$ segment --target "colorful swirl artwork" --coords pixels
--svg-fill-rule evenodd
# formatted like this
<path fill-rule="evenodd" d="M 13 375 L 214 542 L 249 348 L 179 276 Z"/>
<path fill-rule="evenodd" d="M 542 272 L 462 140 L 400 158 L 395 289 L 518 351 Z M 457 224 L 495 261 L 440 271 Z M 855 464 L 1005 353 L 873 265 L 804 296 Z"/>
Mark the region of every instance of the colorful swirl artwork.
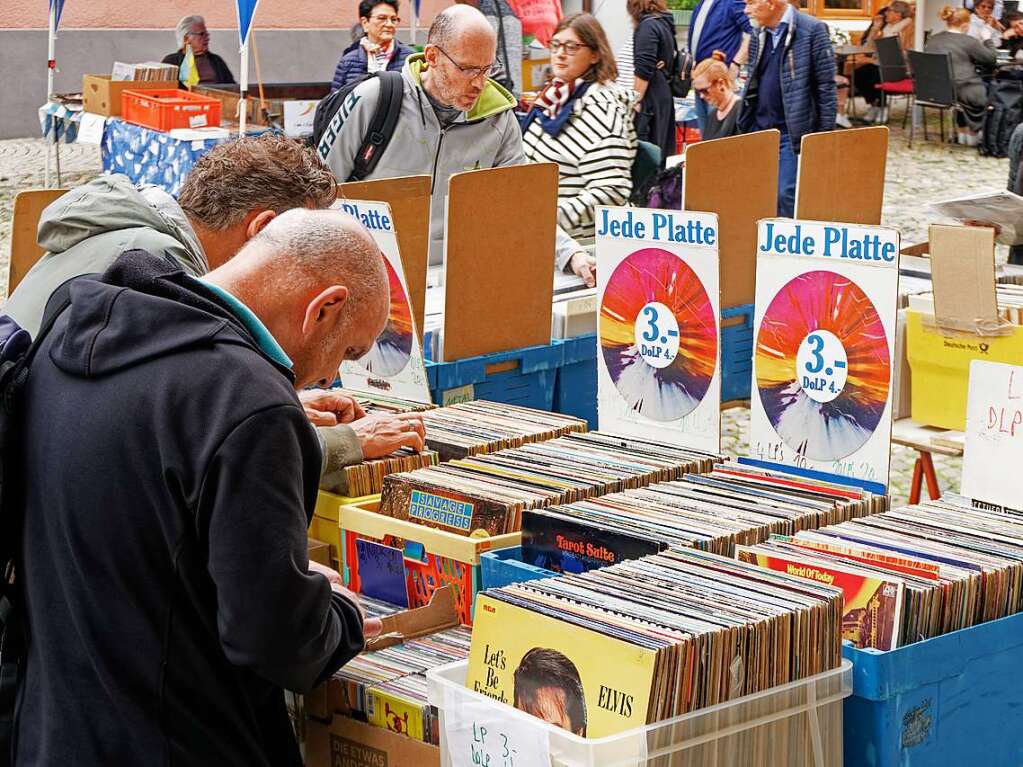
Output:
<path fill-rule="evenodd" d="M 707 394 L 716 369 L 718 350 L 717 319 L 705 287 L 691 267 L 674 253 L 658 248 L 644 248 L 626 256 L 611 275 L 600 306 L 599 329 L 601 351 L 610 376 L 619 393 L 635 411 L 655 421 L 668 422 L 684 417 L 695 409 Z"/>
<path fill-rule="evenodd" d="M 868 441 L 879 424 L 888 399 L 891 373 L 888 339 L 877 310 L 863 289 L 849 278 L 830 271 L 813 271 L 796 277 L 783 286 L 766 309 L 756 341 L 755 358 L 756 383 L 766 415 L 783 442 L 798 453 L 819 461 L 836 460 L 851 455 Z"/>

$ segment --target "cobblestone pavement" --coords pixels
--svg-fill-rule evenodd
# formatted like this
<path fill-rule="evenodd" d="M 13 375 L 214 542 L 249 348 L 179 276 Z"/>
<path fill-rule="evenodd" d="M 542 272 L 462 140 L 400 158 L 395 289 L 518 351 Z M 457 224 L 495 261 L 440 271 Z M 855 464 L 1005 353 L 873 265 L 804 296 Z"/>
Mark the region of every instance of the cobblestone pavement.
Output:
<path fill-rule="evenodd" d="M 883 223 L 901 229 L 903 243 L 916 243 L 925 240 L 927 226 L 933 219 L 926 208 L 929 202 L 982 190 L 1005 188 L 1008 168 L 1007 160 L 980 157 L 974 149 L 938 144 L 936 126 L 930 142 L 917 141 L 909 149 L 904 133 L 893 126 L 888 157 Z M 6 275 L 9 252 L 11 217 L 14 196 L 20 189 L 43 186 L 44 146 L 40 139 L 0 140 L 0 275 Z M 63 182 L 67 187 L 83 183 L 101 171 L 98 147 L 74 144 L 60 146 Z M 744 455 L 747 445 L 748 409 L 736 408 L 724 412 L 722 420 L 722 450 L 728 454 Z M 905 503 L 907 496 L 916 454 L 908 449 L 893 445 L 892 458 L 892 492 L 895 503 Z M 942 489 L 959 489 L 960 460 L 935 455 L 934 462 Z M 902 118 L 900 113 L 895 113 L 893 123 Z"/>

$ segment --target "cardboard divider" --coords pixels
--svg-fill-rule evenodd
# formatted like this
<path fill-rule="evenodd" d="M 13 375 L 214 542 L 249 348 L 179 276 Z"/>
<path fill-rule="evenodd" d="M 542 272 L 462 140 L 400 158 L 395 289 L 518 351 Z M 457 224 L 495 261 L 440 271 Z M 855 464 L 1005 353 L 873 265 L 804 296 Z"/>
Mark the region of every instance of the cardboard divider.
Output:
<path fill-rule="evenodd" d="M 390 206 L 406 281 L 408 286 L 415 322 L 422 341 L 424 323 L 427 269 L 429 254 L 430 230 L 431 178 L 428 174 L 413 176 L 338 184 L 338 198 L 386 203 Z"/>
<path fill-rule="evenodd" d="M 445 310 L 441 360 L 448 361 L 550 343 L 557 206 L 558 174 L 557 164 L 542 163 L 464 172 L 451 176 L 447 201 L 447 234 L 445 250 Z M 512 218 L 501 216 L 514 210 Z"/>
<path fill-rule="evenodd" d="M 67 189 L 32 189 L 19 192 L 15 197 L 12 218 L 11 251 L 8 273 L 7 295 L 9 296 L 32 267 L 44 255 L 44 251 L 37 243 L 37 232 L 39 220 L 44 209 L 67 192 Z"/>
<path fill-rule="evenodd" d="M 305 751 L 305 767 L 440 767 L 440 747 L 418 741 L 406 736 L 350 718 L 338 716 L 327 724 L 314 721 L 308 722 Z"/>
<path fill-rule="evenodd" d="M 698 143 L 687 148 L 682 209 L 689 211 L 712 211 L 718 215 L 721 307 L 731 307 L 753 303 L 755 296 L 757 221 L 776 216 L 780 133 L 776 129 Z"/>
<path fill-rule="evenodd" d="M 879 225 L 881 221 L 889 131 L 885 125 L 806 135 L 801 142 L 796 194 L 795 218 L 802 220 L 834 221 L 854 224 Z"/>
<path fill-rule="evenodd" d="M 455 601 L 454 587 L 449 585 L 440 588 L 434 592 L 428 605 L 393 614 L 382 618 L 383 627 L 380 636 L 367 640 L 366 651 L 370 652 L 384 649 L 406 641 L 429 635 L 459 625 Z"/>
<path fill-rule="evenodd" d="M 931 225 L 929 229 L 929 237 L 936 326 L 942 329 L 989 335 L 1005 334 L 1009 328 L 1003 328 L 998 312 L 994 258 L 994 230 L 990 228 L 949 225 Z"/>

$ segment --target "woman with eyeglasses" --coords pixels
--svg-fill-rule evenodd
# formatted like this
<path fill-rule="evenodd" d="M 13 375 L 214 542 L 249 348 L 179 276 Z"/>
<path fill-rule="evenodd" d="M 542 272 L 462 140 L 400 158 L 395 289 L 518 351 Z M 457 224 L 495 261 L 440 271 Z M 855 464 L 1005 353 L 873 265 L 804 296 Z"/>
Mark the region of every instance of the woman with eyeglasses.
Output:
<path fill-rule="evenodd" d="M 176 38 L 180 49 L 162 58 L 162 62 L 179 68 L 186 55 L 187 49 L 191 48 L 195 61 L 200 84 L 214 83 L 233 84 L 235 80 L 228 66 L 220 56 L 209 51 L 209 36 L 203 16 L 191 15 L 181 18 L 176 27 Z"/>
<path fill-rule="evenodd" d="M 549 42 L 553 77 L 538 95 L 524 121 L 523 151 L 530 162 L 553 162 L 559 165 L 558 224 L 571 236 L 593 236 L 595 205 L 626 205 L 632 190 L 631 170 L 636 151 L 636 138 L 632 117 L 632 95 L 615 85 L 617 67 L 604 30 L 596 18 L 588 13 L 578 13 L 562 19 Z M 581 275 L 588 257 L 579 252 L 568 266 Z"/>
<path fill-rule="evenodd" d="M 661 164 L 676 151 L 676 131 L 674 101 L 668 80 L 675 53 L 675 27 L 672 14 L 668 11 L 665 0 L 627 0 L 626 8 L 635 25 L 633 37 L 634 72 L 634 88 L 640 99 L 635 108 L 637 113 L 635 119 L 638 138 L 657 145 L 661 150 Z"/>
<path fill-rule="evenodd" d="M 702 133 L 702 139 L 707 140 L 729 137 L 737 133 L 736 121 L 739 111 L 737 107 L 739 101 L 730 69 L 725 62 L 727 57 L 724 52 L 715 50 L 711 57 L 700 62 L 692 69 L 693 87 L 696 94 L 708 104 L 709 108 L 705 128 Z"/>
<path fill-rule="evenodd" d="M 400 21 L 398 0 L 362 0 L 359 4 L 360 21 L 364 35 L 346 48 L 336 67 L 331 90 L 337 90 L 369 73 L 381 71 L 400 71 L 406 59 L 414 50 L 397 39 L 397 28 Z"/>

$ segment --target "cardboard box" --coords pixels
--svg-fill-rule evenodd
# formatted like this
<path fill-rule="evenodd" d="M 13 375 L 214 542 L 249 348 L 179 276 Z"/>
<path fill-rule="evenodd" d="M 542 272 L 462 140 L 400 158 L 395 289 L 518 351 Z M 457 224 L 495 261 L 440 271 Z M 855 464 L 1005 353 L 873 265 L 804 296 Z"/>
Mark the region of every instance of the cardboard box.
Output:
<path fill-rule="evenodd" d="M 82 90 L 84 111 L 102 115 L 120 117 L 122 113 L 122 93 L 126 90 L 145 90 L 166 88 L 176 84 L 163 81 L 112 81 L 110 75 L 101 75 L 85 74 L 83 78 Z"/>
<path fill-rule="evenodd" d="M 309 560 L 327 567 L 333 566 L 330 557 L 330 549 L 328 544 L 310 537 L 308 541 L 308 552 Z"/>
<path fill-rule="evenodd" d="M 963 332 L 945 331 L 935 326 L 933 317 L 907 309 L 907 347 L 909 364 L 911 368 L 911 411 L 913 420 L 925 425 L 960 431 L 965 431 L 970 362 L 975 359 L 1019 365 L 1023 362 L 1023 327 L 1015 326 L 1008 336 L 985 336 Z"/>
<path fill-rule="evenodd" d="M 330 548 L 331 565 L 340 570 L 341 558 L 341 533 L 339 525 L 340 506 L 379 500 L 380 495 L 375 495 L 359 497 L 346 497 L 320 490 L 318 494 L 313 518 L 308 529 L 309 537 L 328 544 Z"/>
<path fill-rule="evenodd" d="M 425 743 L 358 721 L 337 715 L 329 724 L 308 720 L 305 747 L 306 767 L 440 767 L 440 747 Z"/>

